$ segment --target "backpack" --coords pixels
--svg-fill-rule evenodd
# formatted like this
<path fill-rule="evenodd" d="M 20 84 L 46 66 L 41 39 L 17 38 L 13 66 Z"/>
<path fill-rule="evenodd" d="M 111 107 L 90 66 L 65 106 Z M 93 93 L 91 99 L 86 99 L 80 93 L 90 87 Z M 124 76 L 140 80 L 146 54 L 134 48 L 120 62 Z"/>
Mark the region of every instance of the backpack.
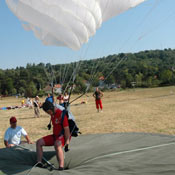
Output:
<path fill-rule="evenodd" d="M 68 111 L 67 110 L 63 110 L 62 112 L 61 119 L 62 117 L 61 121 L 62 129 L 63 127 L 63 123 L 65 115 L 67 115 L 68 119 L 69 127 L 71 135 L 71 136 L 75 137 L 79 136 L 77 135 L 82 133 L 79 131 L 79 129 L 76 124 L 75 121 L 69 118 Z M 64 128 L 63 131 L 64 133 Z"/>

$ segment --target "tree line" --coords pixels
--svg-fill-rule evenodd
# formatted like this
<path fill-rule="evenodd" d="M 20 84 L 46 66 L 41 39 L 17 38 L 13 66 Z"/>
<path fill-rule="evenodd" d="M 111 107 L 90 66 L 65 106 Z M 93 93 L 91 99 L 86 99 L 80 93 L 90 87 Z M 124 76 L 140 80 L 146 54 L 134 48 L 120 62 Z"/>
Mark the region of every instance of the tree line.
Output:
<path fill-rule="evenodd" d="M 56 84 L 62 84 L 64 89 L 74 83 L 75 87 L 74 92 L 77 93 L 83 92 L 88 84 L 92 87 L 99 86 L 100 81 L 104 86 L 108 86 L 112 84 L 120 85 L 122 89 L 123 88 L 132 88 L 133 84 L 137 87 L 150 87 L 169 86 L 175 84 L 175 49 L 165 49 L 163 50 L 148 50 L 136 53 L 122 53 L 118 54 L 110 55 L 106 57 L 95 59 L 82 61 L 66 64 L 61 64 L 51 65 L 50 63 L 46 64 L 42 63 L 38 64 L 27 64 L 26 67 L 17 67 L 14 69 L 8 69 L 4 70 L 0 69 L 0 94 L 5 95 L 11 95 L 22 94 L 31 97 L 37 95 L 43 96 L 44 92 L 43 90 L 46 85 L 53 83 Z M 72 80 L 76 75 L 76 78 L 74 82 Z M 103 77 L 102 81 L 99 77 Z"/>

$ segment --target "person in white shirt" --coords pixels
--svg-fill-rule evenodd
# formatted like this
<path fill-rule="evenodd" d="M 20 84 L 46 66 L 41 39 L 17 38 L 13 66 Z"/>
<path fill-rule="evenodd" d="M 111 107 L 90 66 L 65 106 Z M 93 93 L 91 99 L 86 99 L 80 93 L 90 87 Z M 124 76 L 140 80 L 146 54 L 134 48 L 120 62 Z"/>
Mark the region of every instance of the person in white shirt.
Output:
<path fill-rule="evenodd" d="M 69 96 L 66 91 L 64 94 L 63 101 L 64 99 L 64 106 L 65 108 L 68 107 L 69 103 L 68 105 L 69 101 Z"/>
<path fill-rule="evenodd" d="M 17 121 L 16 117 L 11 117 L 10 120 L 10 125 L 11 125 L 6 131 L 4 137 L 4 143 L 7 148 L 8 148 L 21 144 L 21 136 L 24 136 L 28 144 L 32 144 L 32 143 L 29 138 L 26 131 L 21 126 L 17 126 Z"/>

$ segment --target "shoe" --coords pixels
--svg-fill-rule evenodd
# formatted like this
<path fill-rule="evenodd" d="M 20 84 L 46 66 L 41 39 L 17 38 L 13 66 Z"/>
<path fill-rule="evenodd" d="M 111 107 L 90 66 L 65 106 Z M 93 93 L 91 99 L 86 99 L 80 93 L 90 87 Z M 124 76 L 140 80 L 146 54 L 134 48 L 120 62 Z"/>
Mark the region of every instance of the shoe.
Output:
<path fill-rule="evenodd" d="M 64 169 L 64 167 L 59 167 L 58 169 L 59 171 L 63 171 Z"/>
<path fill-rule="evenodd" d="M 38 162 L 36 165 L 36 167 L 43 168 L 44 166 L 42 162 Z"/>

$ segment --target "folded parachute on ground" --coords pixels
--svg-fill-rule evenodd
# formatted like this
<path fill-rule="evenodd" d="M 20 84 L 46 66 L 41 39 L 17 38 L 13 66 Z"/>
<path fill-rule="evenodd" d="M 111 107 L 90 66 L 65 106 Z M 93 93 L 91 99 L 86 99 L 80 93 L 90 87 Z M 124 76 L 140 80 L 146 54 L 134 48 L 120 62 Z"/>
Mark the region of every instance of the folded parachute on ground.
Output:
<path fill-rule="evenodd" d="M 49 171 L 49 167 L 45 168 L 39 168 L 34 166 L 36 162 L 36 145 L 23 145 L 19 147 L 9 148 L 0 149 L 0 174 L 9 175 L 103 175 L 107 175 L 105 174 L 114 175 L 175 175 L 175 168 L 174 164 L 175 160 L 175 148 L 174 150 L 175 143 L 174 141 L 175 137 L 173 136 L 152 134 L 138 133 L 112 133 L 110 134 L 105 134 L 83 135 L 76 139 L 72 138 L 70 148 L 72 151 L 65 153 L 65 166 L 66 170 L 62 172 L 56 171 L 58 170 Z M 45 159 L 58 168 L 58 164 L 54 149 L 53 147 L 44 147 L 44 155 Z"/>
<path fill-rule="evenodd" d="M 32 30 L 37 38 L 39 38 L 43 43 L 45 45 L 65 46 L 74 49 L 72 50 L 77 50 L 81 48 L 82 44 L 88 42 L 89 38 L 95 34 L 97 29 L 101 26 L 103 22 L 141 3 L 146 0 L 36 0 L 6 0 L 7 5 L 16 16 L 23 22 L 23 26 L 25 30 Z"/>

